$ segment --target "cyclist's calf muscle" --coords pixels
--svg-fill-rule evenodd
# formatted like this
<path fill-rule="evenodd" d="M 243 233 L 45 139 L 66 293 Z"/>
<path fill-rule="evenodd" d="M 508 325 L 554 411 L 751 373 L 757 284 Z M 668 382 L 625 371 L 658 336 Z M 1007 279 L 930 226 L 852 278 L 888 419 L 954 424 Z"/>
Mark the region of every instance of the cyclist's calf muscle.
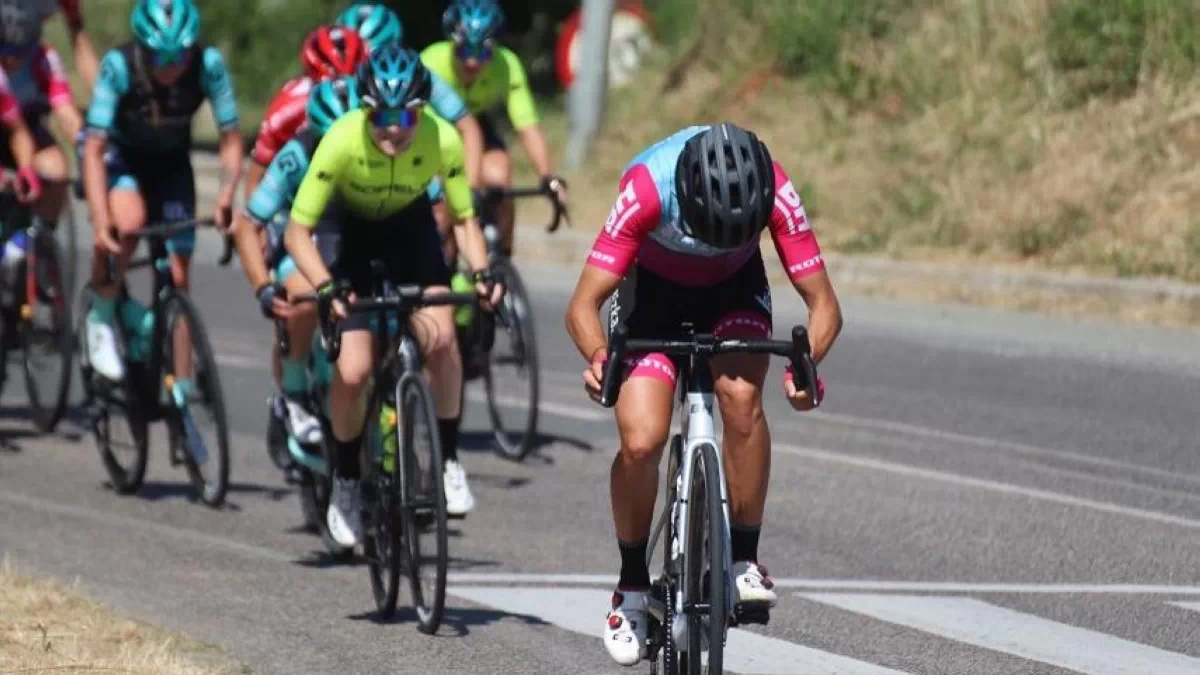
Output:
<path fill-rule="evenodd" d="M 616 411 L 616 416 L 621 448 L 612 463 L 610 483 L 611 501 L 618 540 L 631 543 L 641 541 L 649 537 L 657 491 L 658 472 L 664 446 L 668 438 L 674 392 L 665 381 L 653 378 L 639 377 L 629 379 L 622 384 Z"/>

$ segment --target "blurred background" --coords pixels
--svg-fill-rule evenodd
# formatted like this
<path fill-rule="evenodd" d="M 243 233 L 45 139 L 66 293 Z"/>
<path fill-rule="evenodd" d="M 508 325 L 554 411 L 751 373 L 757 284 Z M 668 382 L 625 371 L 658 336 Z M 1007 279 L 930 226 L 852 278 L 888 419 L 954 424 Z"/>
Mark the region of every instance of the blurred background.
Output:
<path fill-rule="evenodd" d="M 758 131 L 797 181 L 827 250 L 892 257 L 1043 266 L 1109 276 L 1161 276 L 1200 281 L 1200 76 L 1200 3 L 1177 0 L 619 0 L 612 33 L 609 89 L 601 134 L 583 166 L 572 172 L 577 223 L 602 223 L 622 166 L 646 144 L 686 124 L 731 119 Z M 200 0 L 204 38 L 222 47 L 232 66 L 246 130 L 253 132 L 264 104 L 296 72 L 299 41 L 317 24 L 330 21 L 348 2 L 329 0 Z M 537 91 L 545 127 L 560 160 L 567 143 L 566 90 L 572 71 L 568 56 L 578 37 L 578 0 L 508 0 L 508 42 L 521 56 Z M 130 0 L 84 0 L 87 26 L 101 50 L 127 39 Z M 417 49 L 439 38 L 444 1 L 386 1 L 402 16 L 406 42 Z M 51 37 L 66 54 L 61 21 L 52 21 Z"/>

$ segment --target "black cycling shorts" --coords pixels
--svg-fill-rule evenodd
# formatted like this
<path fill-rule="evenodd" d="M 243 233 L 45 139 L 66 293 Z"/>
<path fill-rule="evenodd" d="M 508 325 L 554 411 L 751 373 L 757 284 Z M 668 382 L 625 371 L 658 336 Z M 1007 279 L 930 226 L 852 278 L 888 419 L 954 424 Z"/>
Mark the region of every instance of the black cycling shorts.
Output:
<path fill-rule="evenodd" d="M 757 253 L 730 277 L 714 285 L 697 287 L 677 284 L 635 265 L 622 281 L 610 302 L 609 332 L 622 322 L 628 329 L 630 338 L 665 339 L 684 336 L 683 323 L 691 323 L 695 333 L 711 333 L 718 336 L 762 339 L 771 336 L 772 322 L 770 291 L 761 254 Z M 626 357 L 627 377 L 649 376 L 675 384 L 682 357 L 669 357 L 664 354 L 631 354 Z"/>
<path fill-rule="evenodd" d="M 441 242 L 428 197 L 423 195 L 414 202 L 396 214 L 377 221 L 360 218 L 335 205 L 329 207 L 339 209 L 335 217 L 341 225 L 341 251 L 332 272 L 336 280 L 348 280 L 354 292 L 360 297 L 370 296 L 378 290 L 379 280 L 372 266 L 381 267 L 382 277 L 394 285 L 449 286 L 451 273 L 442 253 Z M 366 328 L 367 315 L 355 315 L 345 322 L 343 330 L 360 330 Z"/>

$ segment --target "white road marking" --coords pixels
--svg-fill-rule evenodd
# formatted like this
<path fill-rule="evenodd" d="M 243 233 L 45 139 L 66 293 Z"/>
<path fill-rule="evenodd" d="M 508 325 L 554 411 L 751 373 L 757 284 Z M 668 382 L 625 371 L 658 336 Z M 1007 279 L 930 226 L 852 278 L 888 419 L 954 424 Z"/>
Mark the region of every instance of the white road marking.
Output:
<path fill-rule="evenodd" d="M 599 408 L 591 409 L 551 401 L 543 400 L 539 402 L 539 411 L 567 418 L 594 422 L 599 421 L 612 420 L 612 415 Z M 497 397 L 497 401 L 502 407 L 513 408 L 526 408 L 526 400 L 519 398 L 501 395 Z M 466 393 L 467 400 L 477 403 L 486 404 L 487 400 L 486 395 L 483 391 L 476 389 L 469 389 Z"/>
<path fill-rule="evenodd" d="M 786 589 L 928 593 L 959 593 L 1054 594 L 1169 595 L 1200 596 L 1200 586 L 1149 584 L 1029 583 L 981 582 L 937 582 L 773 577 L 776 587 Z M 596 586 L 613 587 L 617 580 L 617 575 L 588 574 L 521 573 L 450 573 L 450 583 L 509 585 L 507 584 Z"/>
<path fill-rule="evenodd" d="M 1013 495 L 1075 507 L 1088 508 L 1096 511 L 1193 529 L 1200 529 L 1200 521 L 1176 515 L 1132 507 L 1045 490 L 925 468 L 890 461 L 819 449 L 777 443 L 773 445 L 773 451 L 823 461 L 952 484 L 965 487 Z"/>
<path fill-rule="evenodd" d="M 807 599 L 954 640 L 1091 675 L 1193 675 L 1200 671 L 1200 659 L 1001 607 L 971 598 L 849 594 L 807 594 Z"/>
<path fill-rule="evenodd" d="M 1179 601 L 1167 603 L 1169 604 L 1184 609 L 1200 613 L 1200 602 L 1190 602 Z"/>
<path fill-rule="evenodd" d="M 1167 479 L 1200 483 L 1200 476 L 1161 469 L 1073 451 L 1046 448 L 985 437 L 947 431 L 911 424 L 839 413 L 834 414 L 814 410 L 804 416 L 828 423 L 894 433 L 898 432 L 932 439 L 993 449 L 998 449 L 1031 456 L 1062 458 L 1081 463 L 1115 468 L 1135 473 L 1145 474 Z"/>
<path fill-rule="evenodd" d="M 447 589 L 450 594 L 509 613 L 534 617 L 574 632 L 599 638 L 603 636 L 603 618 L 611 597 L 611 591 L 590 589 L 507 587 L 454 587 Z M 771 675 L 902 675 L 901 672 L 835 654 L 733 628 L 729 633 L 725 651 L 725 668 L 739 673 Z"/>

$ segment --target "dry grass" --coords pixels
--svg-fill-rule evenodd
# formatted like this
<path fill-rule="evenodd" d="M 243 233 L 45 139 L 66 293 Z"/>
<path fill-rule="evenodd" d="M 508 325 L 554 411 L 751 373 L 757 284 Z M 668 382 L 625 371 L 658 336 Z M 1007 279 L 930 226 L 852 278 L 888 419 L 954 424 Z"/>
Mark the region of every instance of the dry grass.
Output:
<path fill-rule="evenodd" d="M 596 189 L 574 191 L 576 221 L 597 227 L 610 205 L 617 172 L 644 145 L 686 124 L 731 119 L 758 131 L 803 190 L 824 246 L 829 250 L 916 259 L 936 259 L 1075 270 L 1109 276 L 1165 276 L 1200 282 L 1200 77 L 1169 79 L 1146 70 L 1132 95 L 1072 105 L 1070 77 L 1052 67 L 1047 33 L 1052 0 L 924 0 L 915 2 L 901 29 L 879 39 L 849 35 L 833 77 L 782 78 L 764 49 L 753 49 L 763 33 L 736 12 L 712 10 L 722 0 L 700 0 L 720 25 L 697 28 L 705 47 L 676 87 L 664 90 L 667 55 L 660 55 L 636 90 L 612 94 L 606 129 L 590 165 L 574 177 L 576 184 Z"/>
<path fill-rule="evenodd" d="M 7 563 L 0 567 L 0 675 L 68 672 L 91 673 L 126 673 L 140 675 L 216 675 L 234 672 L 227 669 L 196 665 L 205 660 L 213 661 L 214 649 L 146 625 L 115 617 L 101 606 L 58 583 L 33 579 L 14 572 Z"/>

